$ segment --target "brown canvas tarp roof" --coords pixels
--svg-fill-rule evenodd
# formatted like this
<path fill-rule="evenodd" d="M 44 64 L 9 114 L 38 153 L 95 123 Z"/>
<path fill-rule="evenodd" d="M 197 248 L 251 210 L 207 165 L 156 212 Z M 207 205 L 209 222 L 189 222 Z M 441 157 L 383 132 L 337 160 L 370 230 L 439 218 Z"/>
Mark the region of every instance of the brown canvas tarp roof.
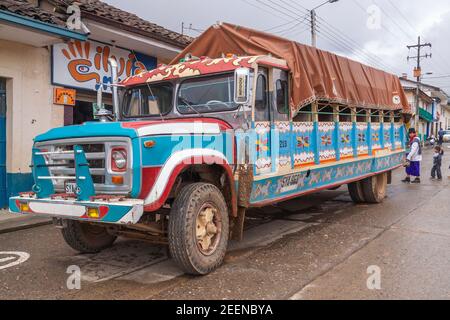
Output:
<path fill-rule="evenodd" d="M 286 60 L 292 74 L 291 107 L 294 115 L 304 106 L 314 101 L 335 102 L 365 108 L 375 108 L 389 110 L 401 110 L 409 114 L 409 104 L 398 77 L 388 73 L 331 53 L 262 32 L 226 23 L 210 27 L 171 62 L 176 63 L 188 53 L 197 56 L 219 57 L 223 54 L 232 53 L 240 56 L 249 55 L 270 55 Z"/>

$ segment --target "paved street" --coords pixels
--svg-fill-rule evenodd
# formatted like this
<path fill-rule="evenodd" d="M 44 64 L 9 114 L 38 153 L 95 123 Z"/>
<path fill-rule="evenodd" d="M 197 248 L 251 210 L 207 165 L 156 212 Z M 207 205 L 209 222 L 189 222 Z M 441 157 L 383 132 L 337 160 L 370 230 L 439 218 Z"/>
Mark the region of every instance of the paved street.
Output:
<path fill-rule="evenodd" d="M 445 148 L 448 153 L 444 159 L 443 171 L 445 178 L 442 182 L 428 180 L 431 163 L 431 151 L 427 149 L 424 164 L 423 181 L 422 185 L 404 185 L 400 181 L 403 177 L 403 169 L 396 170 L 387 200 L 381 205 L 353 205 L 345 188 L 320 193 L 261 210 L 252 210 L 248 222 L 248 229 L 243 243 L 232 243 L 224 265 L 215 272 L 205 277 L 194 277 L 183 275 L 166 256 L 166 249 L 137 241 L 119 240 L 113 248 L 96 255 L 78 255 L 63 242 L 59 231 L 52 226 L 42 226 L 26 230 L 9 232 L 0 235 L 0 299 L 192 299 L 433 299 L 450 299 L 450 276 L 448 272 L 450 257 L 450 193 L 447 167 L 450 163 L 450 149 Z M 73 265 L 80 266 L 82 274 L 81 290 L 69 290 L 66 284 L 68 277 L 67 268 Z M 369 267 L 376 267 L 380 272 L 381 290 L 368 290 L 367 283 Z M 9 258 L 1 252 L 22 252 L 30 255 L 25 262 L 3 269 Z"/>

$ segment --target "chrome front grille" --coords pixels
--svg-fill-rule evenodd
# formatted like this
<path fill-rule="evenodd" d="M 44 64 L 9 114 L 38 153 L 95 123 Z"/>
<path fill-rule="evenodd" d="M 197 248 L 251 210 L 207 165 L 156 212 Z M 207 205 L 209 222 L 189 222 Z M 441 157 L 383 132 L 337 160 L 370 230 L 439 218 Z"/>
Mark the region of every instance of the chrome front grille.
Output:
<path fill-rule="evenodd" d="M 96 194 L 111 194 L 126 195 L 131 191 L 132 183 L 131 149 L 129 139 L 109 138 L 101 138 L 103 142 L 95 141 L 91 139 L 79 139 L 61 140 L 37 143 L 35 147 L 39 149 L 43 154 L 49 168 L 50 175 L 56 178 L 61 176 L 61 179 L 53 179 L 53 183 L 56 193 L 65 193 L 65 181 L 68 181 L 68 177 L 73 177 L 75 181 L 75 164 L 73 151 L 74 145 L 82 146 L 89 164 L 90 171 L 94 184 Z M 111 171 L 109 162 L 110 154 L 110 150 L 115 147 L 121 147 L 126 148 L 128 156 L 128 168 L 126 172 L 122 173 L 116 173 Z M 124 176 L 124 185 L 113 185 L 111 177 L 119 175 Z"/>

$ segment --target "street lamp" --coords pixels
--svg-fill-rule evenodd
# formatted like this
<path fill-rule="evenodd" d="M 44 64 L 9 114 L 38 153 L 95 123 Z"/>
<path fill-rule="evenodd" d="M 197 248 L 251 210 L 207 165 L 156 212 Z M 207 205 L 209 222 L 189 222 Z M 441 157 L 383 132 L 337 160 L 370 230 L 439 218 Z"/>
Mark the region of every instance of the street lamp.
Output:
<path fill-rule="evenodd" d="M 316 10 L 321 7 L 327 4 L 332 3 L 338 2 L 340 0 L 329 0 L 321 4 L 310 10 L 311 18 L 311 45 L 314 47 L 318 46 L 317 45 L 317 41 L 316 22 Z"/>

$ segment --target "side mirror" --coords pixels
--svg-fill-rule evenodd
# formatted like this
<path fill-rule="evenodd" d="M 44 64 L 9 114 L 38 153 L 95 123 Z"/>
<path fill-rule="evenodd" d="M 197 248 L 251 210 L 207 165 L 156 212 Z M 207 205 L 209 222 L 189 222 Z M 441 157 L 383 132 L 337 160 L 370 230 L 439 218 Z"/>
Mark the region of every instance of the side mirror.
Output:
<path fill-rule="evenodd" d="M 247 68 L 239 68 L 235 70 L 234 80 L 234 102 L 237 104 L 248 104 L 250 99 L 250 70 Z"/>

